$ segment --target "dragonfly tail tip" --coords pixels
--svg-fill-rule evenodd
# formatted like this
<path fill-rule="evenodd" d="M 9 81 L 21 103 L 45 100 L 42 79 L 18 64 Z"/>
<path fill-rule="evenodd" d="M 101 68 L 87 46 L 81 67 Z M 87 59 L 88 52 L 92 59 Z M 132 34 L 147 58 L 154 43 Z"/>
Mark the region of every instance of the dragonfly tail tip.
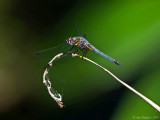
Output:
<path fill-rule="evenodd" d="M 116 64 L 120 66 L 122 66 L 119 62 L 115 61 L 115 65 Z"/>

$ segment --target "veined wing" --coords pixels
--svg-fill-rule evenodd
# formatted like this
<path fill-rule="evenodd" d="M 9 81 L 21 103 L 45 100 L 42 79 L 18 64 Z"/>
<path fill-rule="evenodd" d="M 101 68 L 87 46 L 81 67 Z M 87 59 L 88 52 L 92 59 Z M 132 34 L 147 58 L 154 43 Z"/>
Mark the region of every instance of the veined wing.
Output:
<path fill-rule="evenodd" d="M 33 54 L 34 59 L 39 61 L 46 60 L 52 57 L 54 57 L 52 56 L 58 53 L 63 53 L 68 52 L 71 47 L 72 46 L 70 46 L 66 43 L 62 44 L 64 43 L 61 44 L 56 46 L 46 49 L 39 51 Z"/>
<path fill-rule="evenodd" d="M 96 53 L 100 55 L 113 62 L 116 64 L 121 66 L 121 64 L 114 59 L 107 55 L 102 52 L 93 46 L 94 45 L 88 44 L 87 47 L 88 48 Z"/>
<path fill-rule="evenodd" d="M 64 47 L 69 46 L 65 43 L 61 44 L 57 46 L 46 49 L 40 51 L 35 53 L 35 55 L 38 55 L 44 52 L 46 52 L 52 50 L 56 50 L 66 48 Z M 62 50 L 62 52 L 63 52 L 63 51 Z"/>

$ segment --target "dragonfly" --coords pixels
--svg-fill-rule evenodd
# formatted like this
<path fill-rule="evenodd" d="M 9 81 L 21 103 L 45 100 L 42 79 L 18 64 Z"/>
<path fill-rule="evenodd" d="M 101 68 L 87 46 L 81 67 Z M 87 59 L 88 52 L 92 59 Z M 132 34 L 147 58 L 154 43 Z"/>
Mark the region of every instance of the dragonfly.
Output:
<path fill-rule="evenodd" d="M 111 57 L 102 52 L 95 47 L 86 40 L 87 39 L 82 36 L 78 37 L 73 37 L 71 36 L 67 38 L 66 41 L 68 44 L 72 46 L 72 49 L 71 47 L 70 51 L 74 50 L 74 52 L 77 52 L 79 48 L 83 53 L 83 56 L 86 56 L 87 52 L 90 50 L 98 54 L 112 62 L 116 64 L 117 65 L 121 66 L 121 64 L 117 61 Z"/>
<path fill-rule="evenodd" d="M 69 52 L 73 51 L 74 53 L 78 52 L 78 48 L 79 49 L 83 52 L 82 60 L 84 55 L 85 57 L 87 53 L 89 50 L 90 50 L 98 54 L 112 62 L 116 64 L 117 65 L 121 66 L 121 64 L 117 61 L 111 57 L 102 52 L 95 47 L 87 41 L 86 36 L 87 35 L 82 35 L 82 34 L 79 29 L 76 23 L 76 27 L 75 25 L 77 31 L 79 35 L 78 37 L 73 37 L 71 36 L 66 39 L 67 44 L 71 45 L 72 47 L 69 51 Z M 40 51 L 34 55 L 37 55 L 43 52 L 45 52 L 56 48 L 58 47 L 52 47 L 54 48 L 50 48 L 45 50 Z"/>

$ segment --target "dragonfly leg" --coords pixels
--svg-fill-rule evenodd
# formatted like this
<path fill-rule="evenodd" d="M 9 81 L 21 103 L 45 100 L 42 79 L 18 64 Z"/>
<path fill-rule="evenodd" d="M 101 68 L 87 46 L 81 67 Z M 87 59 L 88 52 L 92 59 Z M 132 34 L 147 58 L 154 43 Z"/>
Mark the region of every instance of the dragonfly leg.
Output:
<path fill-rule="evenodd" d="M 72 46 L 72 48 L 68 50 L 69 51 L 62 53 L 65 54 L 71 54 L 73 49 L 74 49 L 74 46 Z"/>
<path fill-rule="evenodd" d="M 85 58 L 87 53 L 88 53 L 88 49 L 84 49 L 84 54 Z"/>
<path fill-rule="evenodd" d="M 74 47 L 73 45 L 71 49 L 68 50 L 71 51 L 75 48 Z"/>
<path fill-rule="evenodd" d="M 85 58 L 88 51 L 85 49 L 81 49 L 83 53 L 82 58 L 82 60 L 84 56 Z"/>
<path fill-rule="evenodd" d="M 86 49 L 86 50 L 85 57 L 88 52 L 88 49 Z"/>
<path fill-rule="evenodd" d="M 72 52 L 77 53 L 78 52 L 78 48 L 76 47 L 74 47 L 74 51 Z"/>

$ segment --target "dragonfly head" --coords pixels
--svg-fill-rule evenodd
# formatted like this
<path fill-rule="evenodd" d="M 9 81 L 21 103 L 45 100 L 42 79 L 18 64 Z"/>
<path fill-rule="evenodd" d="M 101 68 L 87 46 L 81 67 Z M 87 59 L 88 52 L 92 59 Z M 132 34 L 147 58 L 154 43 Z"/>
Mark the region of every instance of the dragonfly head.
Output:
<path fill-rule="evenodd" d="M 72 38 L 71 36 L 67 38 L 66 41 L 68 44 L 73 45 L 71 44 Z"/>

